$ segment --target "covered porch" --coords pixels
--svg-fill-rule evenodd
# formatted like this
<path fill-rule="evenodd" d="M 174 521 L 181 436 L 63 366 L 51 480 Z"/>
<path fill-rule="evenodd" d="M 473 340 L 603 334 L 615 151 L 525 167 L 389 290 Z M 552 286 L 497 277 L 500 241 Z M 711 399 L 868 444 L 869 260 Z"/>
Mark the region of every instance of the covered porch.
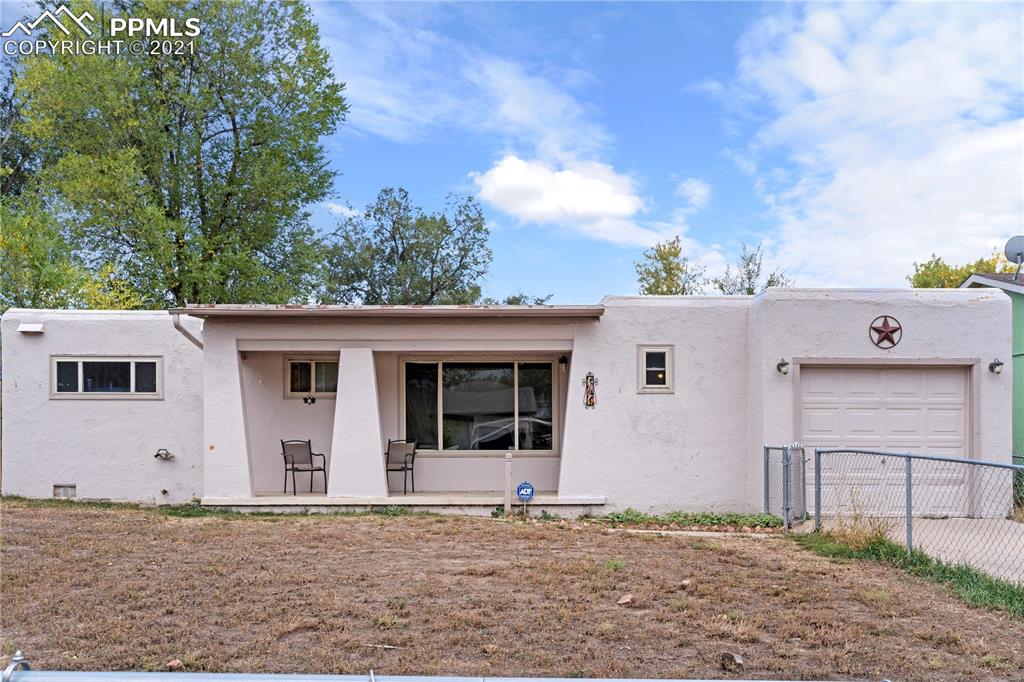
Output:
<path fill-rule="evenodd" d="M 291 510 L 309 508 L 333 510 L 395 505 L 425 509 L 491 510 L 505 503 L 505 455 L 512 453 L 513 484 L 530 480 L 538 492 L 534 506 L 588 509 L 604 502 L 596 496 L 567 499 L 559 497 L 560 460 L 575 327 L 579 319 L 597 321 L 599 306 L 524 307 L 531 315 L 509 308 L 452 307 L 443 322 L 435 317 L 445 308 L 308 308 L 249 306 L 218 306 L 188 310 L 189 315 L 204 317 L 204 432 L 208 443 L 203 504 L 222 508 Z M 285 470 L 281 440 L 310 440 L 312 452 L 323 453 L 325 473 L 296 473 L 295 488 Z M 391 439 L 416 440 L 418 449 L 408 483 L 403 472 L 388 472 L 384 454 Z"/>

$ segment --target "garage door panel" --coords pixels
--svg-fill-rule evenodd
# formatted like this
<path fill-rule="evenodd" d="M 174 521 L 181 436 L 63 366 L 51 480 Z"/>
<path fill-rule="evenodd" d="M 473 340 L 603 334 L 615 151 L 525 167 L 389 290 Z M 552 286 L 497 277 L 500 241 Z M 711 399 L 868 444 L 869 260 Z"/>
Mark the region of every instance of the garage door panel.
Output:
<path fill-rule="evenodd" d="M 803 411 L 803 418 L 804 428 L 809 438 L 816 438 L 831 437 L 840 438 L 842 433 L 841 418 L 841 410 L 837 407 L 806 407 Z"/>
<path fill-rule="evenodd" d="M 860 370 L 858 371 L 850 371 L 843 374 L 841 383 L 843 387 L 842 398 L 858 400 L 879 400 L 882 396 L 882 373 L 878 370 Z"/>
<path fill-rule="evenodd" d="M 962 408 L 927 408 L 927 431 L 929 438 L 939 437 L 957 439 L 961 440 L 965 437 L 964 430 L 965 416 Z"/>
<path fill-rule="evenodd" d="M 852 437 L 878 438 L 884 431 L 885 413 L 880 407 L 849 407 L 842 410 L 845 427 L 845 433 Z"/>
<path fill-rule="evenodd" d="M 955 369 L 937 369 L 930 372 L 926 375 L 927 398 L 931 401 L 941 401 L 965 402 L 967 384 L 964 371 Z"/>
<path fill-rule="evenodd" d="M 898 438 L 918 440 L 925 438 L 926 427 L 925 410 L 920 407 L 915 408 L 884 408 L 885 420 L 885 434 L 887 438 Z"/>
<path fill-rule="evenodd" d="M 885 400 L 915 401 L 924 400 L 927 394 L 925 378 L 921 370 L 915 369 L 897 369 L 889 369 L 883 373 L 885 386 L 884 391 Z"/>

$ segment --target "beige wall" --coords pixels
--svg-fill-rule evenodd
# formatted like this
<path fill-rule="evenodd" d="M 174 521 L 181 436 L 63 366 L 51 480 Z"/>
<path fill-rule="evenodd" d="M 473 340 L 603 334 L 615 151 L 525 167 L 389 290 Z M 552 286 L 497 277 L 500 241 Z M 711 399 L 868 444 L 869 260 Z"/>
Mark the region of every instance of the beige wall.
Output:
<path fill-rule="evenodd" d="M 138 312 L 7 310 L 0 323 L 3 340 L 3 494 L 50 498 L 55 484 L 76 484 L 78 497 L 159 503 L 188 501 L 202 494 L 202 353 L 172 327 L 172 318 L 164 312 Z M 104 398 L 50 399 L 50 357 L 55 355 L 158 356 L 163 359 L 163 398 L 159 400 Z M 43 334 L 27 334 L 16 331 L 21 323 L 43 323 Z M 161 447 L 175 454 L 171 461 L 158 460 L 152 456 Z M 200 329 L 199 320 L 184 321 L 196 335 Z"/>
<path fill-rule="evenodd" d="M 280 441 L 284 439 L 309 439 L 314 452 L 325 453 L 329 470 L 335 406 L 335 400 L 321 397 L 312 405 L 304 404 L 302 398 L 285 398 L 285 352 L 244 352 L 241 358 L 242 379 L 244 388 L 249 459 L 254 491 L 258 493 L 283 492 L 283 464 Z M 296 481 L 299 492 L 309 491 L 309 474 L 296 474 Z M 315 492 L 324 492 L 324 480 L 318 473 L 313 479 Z M 289 480 L 288 491 L 293 491 Z"/>

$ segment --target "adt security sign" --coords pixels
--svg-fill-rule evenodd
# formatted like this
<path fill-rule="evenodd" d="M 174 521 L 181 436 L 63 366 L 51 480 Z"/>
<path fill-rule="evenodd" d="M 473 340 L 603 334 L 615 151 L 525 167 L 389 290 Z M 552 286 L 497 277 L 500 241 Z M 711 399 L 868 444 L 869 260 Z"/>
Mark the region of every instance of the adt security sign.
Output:
<path fill-rule="evenodd" d="M 517 486 L 516 492 L 518 499 L 524 503 L 529 502 L 534 497 L 535 491 L 533 484 L 529 482 L 524 481 Z"/>

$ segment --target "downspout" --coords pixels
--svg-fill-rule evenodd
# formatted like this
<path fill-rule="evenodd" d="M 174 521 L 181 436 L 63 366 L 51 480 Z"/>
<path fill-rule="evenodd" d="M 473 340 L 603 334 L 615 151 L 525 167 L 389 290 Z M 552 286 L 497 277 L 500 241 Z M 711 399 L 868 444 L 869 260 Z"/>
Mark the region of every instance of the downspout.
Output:
<path fill-rule="evenodd" d="M 178 331 L 197 347 L 201 350 L 203 349 L 203 342 L 182 325 L 180 318 L 180 314 L 176 313 L 172 313 L 173 319 L 173 326 Z"/>

